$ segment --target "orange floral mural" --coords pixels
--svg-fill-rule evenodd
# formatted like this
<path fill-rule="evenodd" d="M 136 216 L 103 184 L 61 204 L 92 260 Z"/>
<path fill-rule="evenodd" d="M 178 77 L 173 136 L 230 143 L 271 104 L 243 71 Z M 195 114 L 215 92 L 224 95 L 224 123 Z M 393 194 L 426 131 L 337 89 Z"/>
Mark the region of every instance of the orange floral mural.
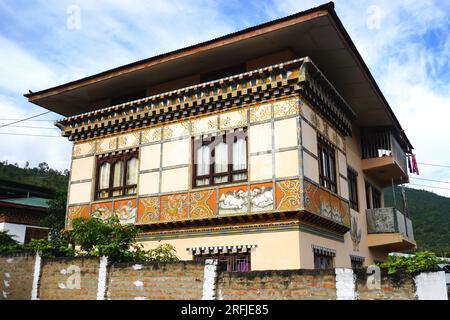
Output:
<path fill-rule="evenodd" d="M 164 222 L 165 221 L 175 221 L 180 220 L 187 219 L 188 215 L 187 209 L 188 205 L 188 195 L 186 193 L 182 194 L 168 195 L 161 196 L 161 208 L 160 221 Z"/>

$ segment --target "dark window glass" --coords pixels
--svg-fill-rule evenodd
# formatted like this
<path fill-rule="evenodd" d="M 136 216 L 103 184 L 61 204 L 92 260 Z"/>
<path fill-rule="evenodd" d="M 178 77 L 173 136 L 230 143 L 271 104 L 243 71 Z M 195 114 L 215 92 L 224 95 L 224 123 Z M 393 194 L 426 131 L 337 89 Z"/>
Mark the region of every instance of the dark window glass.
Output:
<path fill-rule="evenodd" d="M 133 195 L 137 193 L 138 160 L 138 155 L 137 151 L 119 155 L 97 158 L 97 170 L 96 191 L 95 196 L 95 200 L 128 195 Z"/>
<path fill-rule="evenodd" d="M 363 267 L 363 261 L 361 260 L 359 260 L 351 258 L 351 268 L 354 269 L 359 269 Z"/>
<path fill-rule="evenodd" d="M 381 208 L 381 193 L 373 187 L 372 188 L 372 200 L 373 208 Z"/>
<path fill-rule="evenodd" d="M 315 269 L 329 269 L 333 268 L 333 257 L 329 255 L 326 255 L 318 253 L 314 253 L 314 265 Z"/>
<path fill-rule="evenodd" d="M 371 186 L 366 181 L 365 185 L 366 201 L 366 203 L 367 209 L 371 209 L 372 207 L 370 199 L 370 192 Z"/>
<path fill-rule="evenodd" d="M 335 152 L 334 148 L 323 140 L 319 138 L 318 143 L 319 160 L 320 182 L 321 186 L 326 188 L 333 192 L 337 192 L 336 185 L 336 169 Z"/>
<path fill-rule="evenodd" d="M 193 162 L 194 166 L 193 175 L 193 187 L 197 187 L 222 184 L 233 182 L 247 181 L 247 137 L 246 130 L 244 130 L 217 136 L 198 139 L 194 138 L 193 143 Z"/>
<path fill-rule="evenodd" d="M 359 205 L 358 207 L 358 202 L 357 181 L 357 173 L 352 170 L 348 170 L 347 177 L 348 178 L 349 196 L 350 207 L 355 210 L 358 211 Z"/>
<path fill-rule="evenodd" d="M 194 256 L 194 261 L 203 262 L 208 259 L 214 259 L 218 260 L 218 267 L 220 270 L 232 272 L 240 272 L 251 271 L 251 267 L 250 260 L 251 262 L 251 257 L 250 253 L 239 253 L 237 254 L 228 254 L 208 255 Z"/>

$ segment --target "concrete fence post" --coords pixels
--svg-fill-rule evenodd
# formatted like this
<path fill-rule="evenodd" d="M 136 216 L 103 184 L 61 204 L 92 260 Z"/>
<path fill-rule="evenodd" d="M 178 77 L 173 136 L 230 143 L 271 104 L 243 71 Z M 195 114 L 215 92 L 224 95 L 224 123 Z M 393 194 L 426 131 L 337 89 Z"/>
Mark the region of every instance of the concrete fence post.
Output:
<path fill-rule="evenodd" d="M 36 251 L 34 268 L 33 279 L 31 296 L 31 300 L 39 300 L 38 293 L 39 285 L 41 270 L 41 257 L 38 251 L 37 253 Z"/>
<path fill-rule="evenodd" d="M 97 296 L 97 300 L 105 300 L 106 288 L 107 277 L 107 273 L 108 257 L 104 256 L 100 258 L 99 271 L 98 277 Z"/>
<path fill-rule="evenodd" d="M 415 277 L 416 295 L 418 300 L 448 300 L 447 285 L 446 286 L 445 271 L 440 271 L 438 272 L 426 272 L 420 274 Z"/>
<path fill-rule="evenodd" d="M 216 292 L 217 266 L 218 261 L 214 259 L 207 259 L 206 261 L 205 259 L 204 274 L 203 289 L 202 296 L 202 300 L 215 300 L 216 296 Z"/>
<path fill-rule="evenodd" d="M 335 268 L 336 282 L 336 300 L 356 300 L 357 296 L 355 288 L 355 276 L 352 269 L 346 268 Z"/>

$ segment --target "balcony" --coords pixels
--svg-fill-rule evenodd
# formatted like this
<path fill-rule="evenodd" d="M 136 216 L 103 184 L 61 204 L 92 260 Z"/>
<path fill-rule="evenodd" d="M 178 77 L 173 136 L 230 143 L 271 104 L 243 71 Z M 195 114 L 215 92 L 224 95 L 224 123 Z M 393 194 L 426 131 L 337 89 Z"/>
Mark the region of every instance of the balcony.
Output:
<path fill-rule="evenodd" d="M 407 183 L 409 179 L 407 171 L 406 154 L 402 147 L 390 130 L 384 130 L 380 131 L 371 131 L 361 136 L 362 144 L 362 168 L 366 175 L 370 177 L 382 187 L 390 186 L 393 182 L 395 185 L 403 183 Z"/>
<path fill-rule="evenodd" d="M 392 251 L 398 251 L 414 249 L 416 246 L 414 239 L 413 228 L 411 220 L 398 210 L 389 206 L 388 208 L 383 208 L 369 209 L 366 211 L 368 234 L 368 247 L 384 247 Z"/>

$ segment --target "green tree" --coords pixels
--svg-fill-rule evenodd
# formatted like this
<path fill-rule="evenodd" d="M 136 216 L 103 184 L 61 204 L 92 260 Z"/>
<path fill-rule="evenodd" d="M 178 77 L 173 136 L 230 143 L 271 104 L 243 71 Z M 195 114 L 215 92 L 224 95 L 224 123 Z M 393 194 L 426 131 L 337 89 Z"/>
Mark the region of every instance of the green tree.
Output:
<path fill-rule="evenodd" d="M 67 198 L 67 193 L 64 191 L 60 191 L 56 193 L 56 198 L 49 200 L 49 206 L 48 215 L 41 219 L 40 222 L 43 227 L 48 227 L 50 230 L 50 238 L 56 238 L 60 236 L 61 232 L 65 225 L 66 206 Z"/>
<path fill-rule="evenodd" d="M 0 253 L 10 252 L 19 251 L 23 249 L 23 247 L 13 238 L 16 237 L 12 235 L 7 231 L 0 231 Z"/>

